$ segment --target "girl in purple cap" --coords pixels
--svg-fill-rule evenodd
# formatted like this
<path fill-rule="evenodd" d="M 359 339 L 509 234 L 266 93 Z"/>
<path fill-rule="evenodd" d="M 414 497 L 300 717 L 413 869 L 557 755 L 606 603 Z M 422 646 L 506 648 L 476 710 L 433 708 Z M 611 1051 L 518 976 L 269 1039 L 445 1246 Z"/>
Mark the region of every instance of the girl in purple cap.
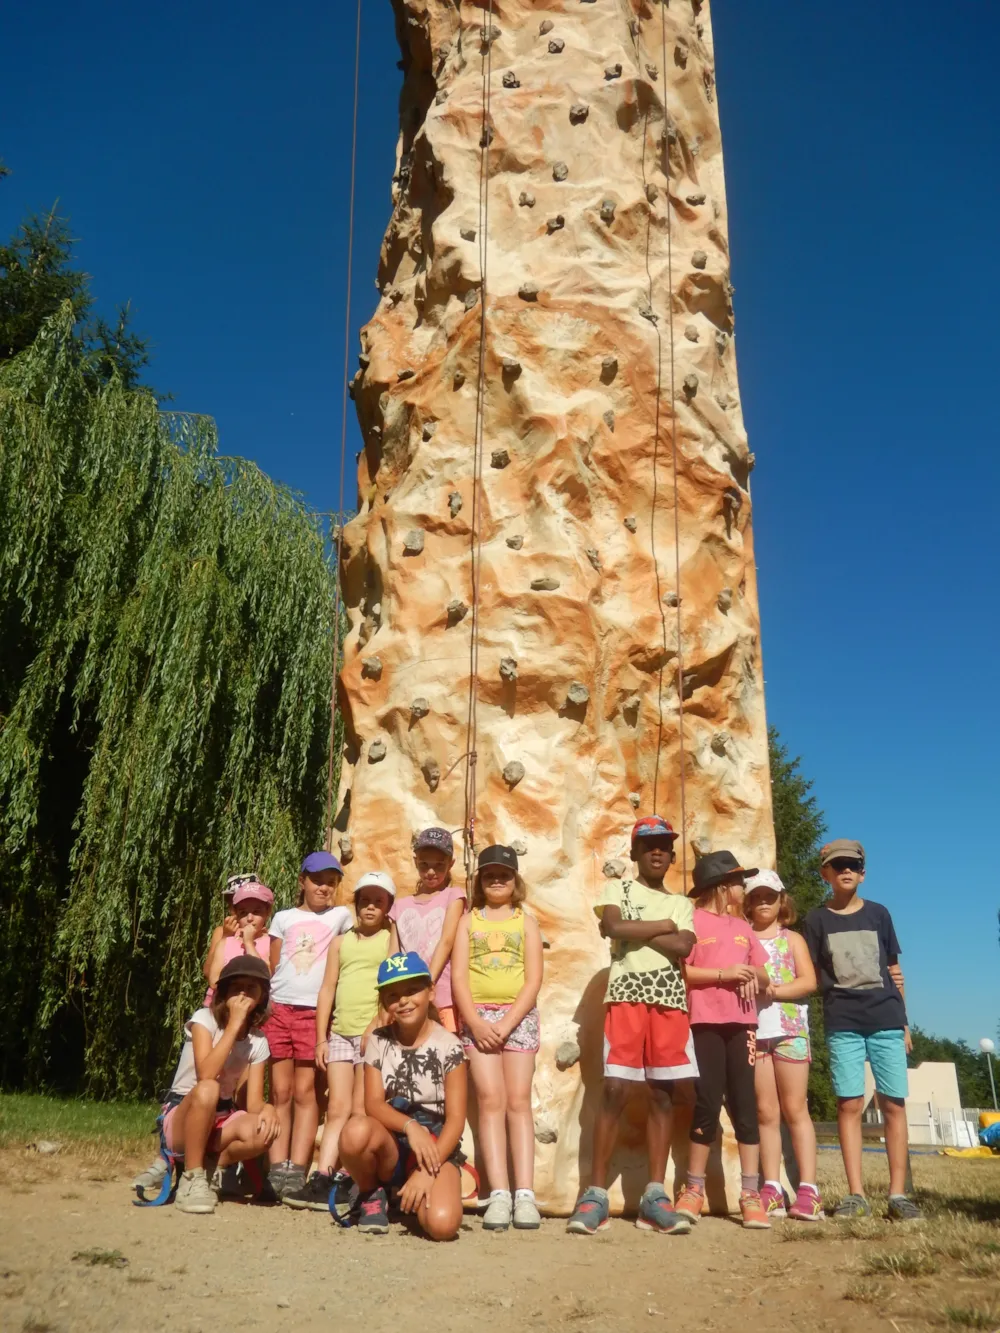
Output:
<path fill-rule="evenodd" d="M 452 1033 L 458 1032 L 451 986 L 451 954 L 466 902 L 465 888 L 450 881 L 454 860 L 454 846 L 451 834 L 444 828 L 432 827 L 422 830 L 413 840 L 414 860 L 418 876 L 417 888 L 413 895 L 396 899 L 388 917 L 393 926 L 388 953 L 414 952 L 428 961 L 434 986 L 434 1002 L 442 1025 Z"/>

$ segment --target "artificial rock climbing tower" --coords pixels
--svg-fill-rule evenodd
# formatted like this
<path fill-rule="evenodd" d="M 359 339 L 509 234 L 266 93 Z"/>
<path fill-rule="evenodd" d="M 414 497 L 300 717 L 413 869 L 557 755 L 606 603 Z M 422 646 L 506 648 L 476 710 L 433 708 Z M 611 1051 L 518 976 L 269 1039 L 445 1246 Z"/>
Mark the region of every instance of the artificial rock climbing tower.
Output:
<path fill-rule="evenodd" d="M 598 1096 L 606 952 L 591 908 L 605 876 L 622 873 L 633 819 L 655 808 L 680 826 L 683 780 L 685 864 L 708 848 L 727 846 L 751 864 L 774 864 L 749 483 L 751 466 L 737 389 L 723 168 L 708 4 L 700 0 L 493 0 L 394 0 L 404 72 L 393 210 L 381 253 L 378 309 L 363 331 L 360 367 L 352 385 L 365 445 L 359 466 L 360 514 L 345 530 L 343 585 L 351 622 L 339 692 L 347 732 L 337 825 L 349 872 L 386 867 L 402 886 L 413 884 L 409 834 L 428 823 L 467 827 L 470 676 L 476 639 L 475 844 L 513 843 L 548 947 L 542 996 L 543 1046 L 534 1087 L 539 1200 L 555 1212 L 570 1209 L 589 1153 L 588 1123 Z M 622 1159 L 626 1193 L 646 1182 L 626 1151 Z M 642 1144 L 642 1106 L 623 1129 L 626 1146 Z"/>

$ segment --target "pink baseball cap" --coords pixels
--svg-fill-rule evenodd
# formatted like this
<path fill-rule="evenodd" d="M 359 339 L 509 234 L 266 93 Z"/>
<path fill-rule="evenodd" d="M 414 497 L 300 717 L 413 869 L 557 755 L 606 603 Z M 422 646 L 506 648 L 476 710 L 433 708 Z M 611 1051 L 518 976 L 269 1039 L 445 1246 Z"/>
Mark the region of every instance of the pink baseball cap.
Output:
<path fill-rule="evenodd" d="M 246 901 L 260 901 L 270 906 L 274 905 L 274 896 L 272 890 L 261 882 L 253 880 L 240 885 L 233 896 L 232 902 L 234 906 Z"/>

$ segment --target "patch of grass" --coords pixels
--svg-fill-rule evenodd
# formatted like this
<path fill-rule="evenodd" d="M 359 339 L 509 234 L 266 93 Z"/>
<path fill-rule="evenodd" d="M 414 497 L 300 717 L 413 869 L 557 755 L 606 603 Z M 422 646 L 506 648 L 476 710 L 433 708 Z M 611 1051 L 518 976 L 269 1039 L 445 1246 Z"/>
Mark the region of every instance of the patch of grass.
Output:
<path fill-rule="evenodd" d="M 73 1261 L 85 1262 L 88 1266 L 106 1266 L 116 1268 L 125 1268 L 128 1264 L 128 1259 L 117 1250 L 108 1250 L 97 1248 L 76 1251 L 71 1257 Z"/>
<path fill-rule="evenodd" d="M 868 1254 L 863 1261 L 862 1272 L 869 1275 L 885 1275 L 899 1279 L 932 1276 L 940 1270 L 939 1258 L 926 1248 L 910 1249 L 885 1250 Z"/>
<path fill-rule="evenodd" d="M 71 1146 L 78 1141 L 98 1142 L 119 1148 L 130 1147 L 134 1151 L 146 1151 L 159 1108 L 155 1103 L 98 1102 L 81 1099 L 68 1099 L 32 1094 L 0 1094 L 0 1148 L 23 1147 L 30 1142 L 46 1139 Z"/>
<path fill-rule="evenodd" d="M 885 1290 L 880 1282 L 867 1278 L 855 1278 L 848 1285 L 844 1293 L 844 1299 L 858 1303 L 879 1304 L 885 1297 Z"/>
<path fill-rule="evenodd" d="M 807 1225 L 790 1221 L 780 1221 L 773 1228 L 774 1234 L 783 1242 L 821 1241 L 831 1238 L 825 1223 Z M 835 1234 L 832 1239 L 840 1239 Z"/>
<path fill-rule="evenodd" d="M 945 1321 L 953 1326 L 981 1330 L 995 1330 L 1000 1324 L 1000 1306 L 992 1305 L 988 1307 L 976 1306 L 971 1307 L 946 1305 L 942 1312 Z"/>

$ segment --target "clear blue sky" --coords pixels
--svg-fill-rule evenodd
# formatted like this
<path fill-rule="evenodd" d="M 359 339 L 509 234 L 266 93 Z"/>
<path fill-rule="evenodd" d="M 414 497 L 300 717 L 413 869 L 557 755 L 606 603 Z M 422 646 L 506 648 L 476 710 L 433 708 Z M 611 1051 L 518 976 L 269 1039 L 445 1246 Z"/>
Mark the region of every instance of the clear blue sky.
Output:
<path fill-rule="evenodd" d="M 753 484 L 769 716 L 814 783 L 832 835 L 861 837 L 869 852 L 868 894 L 891 907 L 903 946 L 912 1020 L 942 1036 L 995 1035 L 1000 1008 L 997 848 L 997 542 L 1000 478 L 997 420 L 1000 166 L 996 68 L 1000 14 L 991 0 L 788 3 L 713 0 L 719 91 L 726 151 L 741 388 L 756 468 Z M 0 152 L 15 174 L 0 184 L 0 233 L 59 198 L 103 306 L 131 299 L 137 327 L 156 344 L 150 380 L 184 408 L 216 417 L 225 452 L 248 455 L 323 509 L 336 508 L 354 3 L 128 4 L 113 0 L 94 8 L 57 0 L 5 14 Z M 354 330 L 369 315 L 394 158 L 397 58 L 389 0 L 365 0 Z M 351 412 L 348 477 L 359 443 Z"/>

